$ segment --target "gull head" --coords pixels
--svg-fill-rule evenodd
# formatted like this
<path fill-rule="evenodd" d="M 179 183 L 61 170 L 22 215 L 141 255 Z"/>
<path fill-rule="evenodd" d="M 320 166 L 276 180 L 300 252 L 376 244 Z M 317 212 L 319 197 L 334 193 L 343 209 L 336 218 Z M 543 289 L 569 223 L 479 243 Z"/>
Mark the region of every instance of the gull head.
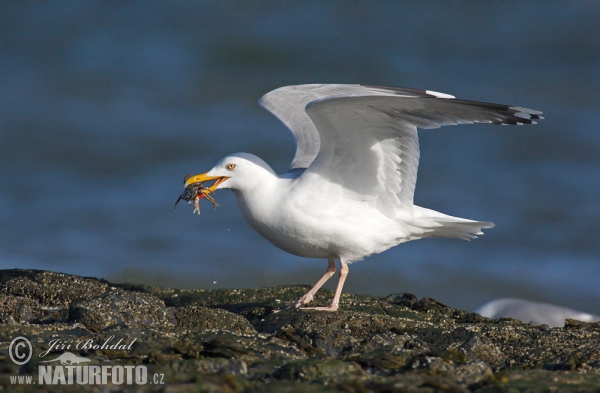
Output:
<path fill-rule="evenodd" d="M 223 158 L 209 171 L 202 174 L 191 176 L 185 181 L 184 187 L 186 188 L 192 185 L 205 182 L 214 181 L 213 185 L 203 188 L 211 193 L 218 189 L 229 189 L 242 191 L 251 189 L 259 185 L 262 179 L 267 175 L 275 176 L 274 171 L 263 160 L 256 156 L 248 153 L 234 153 Z"/>

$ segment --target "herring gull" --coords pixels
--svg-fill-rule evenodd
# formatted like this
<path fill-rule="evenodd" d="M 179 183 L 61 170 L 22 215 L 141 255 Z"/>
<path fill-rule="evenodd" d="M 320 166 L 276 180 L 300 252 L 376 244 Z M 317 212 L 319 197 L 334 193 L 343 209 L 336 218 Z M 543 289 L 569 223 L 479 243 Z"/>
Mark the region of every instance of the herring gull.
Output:
<path fill-rule="evenodd" d="M 185 190 L 180 199 L 197 201 L 218 189 L 232 189 L 244 219 L 260 234 L 276 246 L 294 255 L 311 258 L 325 258 L 329 261 L 326 274 L 293 305 L 299 307 L 311 302 L 316 292 L 336 272 L 335 259 L 340 261 L 339 281 L 330 307 L 309 307 L 316 310 L 337 311 L 349 264 L 412 240 L 437 237 L 472 239 L 482 234 L 482 228 L 493 228 L 493 223 L 455 217 L 414 205 L 413 198 L 420 155 L 417 128 L 429 129 L 449 125 L 480 123 L 507 124 L 535 124 L 535 120 L 542 119 L 541 112 L 519 107 L 455 99 L 450 95 L 427 90 L 363 85 L 323 84 L 309 84 L 282 87 L 265 94 L 258 102 L 289 128 L 296 140 L 296 152 L 288 172 L 278 175 L 260 157 L 247 153 L 235 153 L 222 158 L 209 172 L 185 178 Z M 214 181 L 212 185 L 204 187 L 203 182 Z"/>

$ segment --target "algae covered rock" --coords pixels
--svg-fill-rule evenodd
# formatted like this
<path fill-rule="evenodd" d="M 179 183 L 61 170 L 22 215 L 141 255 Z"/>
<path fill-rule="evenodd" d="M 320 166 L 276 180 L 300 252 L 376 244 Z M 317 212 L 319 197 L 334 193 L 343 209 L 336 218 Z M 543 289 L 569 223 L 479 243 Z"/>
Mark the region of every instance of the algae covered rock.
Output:
<path fill-rule="evenodd" d="M 184 290 L 112 283 L 102 280 L 44 271 L 14 269 L 0 271 L 0 343 L 4 352 L 0 357 L 0 387 L 8 390 L 16 387 L 17 377 L 38 376 L 39 370 L 60 365 L 57 360 L 63 353 L 89 367 L 116 367 L 120 370 L 146 369 L 149 377 L 143 384 L 108 381 L 77 386 L 82 391 L 138 391 L 283 392 L 344 391 L 348 392 L 443 391 L 597 391 L 600 384 L 600 324 L 567 320 L 564 328 L 550 328 L 508 319 L 492 320 L 476 314 L 454 309 L 438 301 L 404 293 L 383 298 L 343 294 L 343 307 L 335 313 L 290 308 L 291 304 L 308 289 L 305 285 L 239 290 Z M 16 339 L 26 339 L 32 346 L 32 358 L 19 365 L 9 356 Z M 332 294 L 324 290 L 316 300 L 317 305 L 327 305 Z M 21 391 L 39 391 L 41 386 L 20 384 Z M 55 382 L 61 384 L 61 375 L 51 375 Z"/>
<path fill-rule="evenodd" d="M 127 328 L 148 328 L 153 327 L 157 328 L 174 326 L 175 318 L 173 311 L 166 308 L 163 301 L 150 294 L 141 292 L 127 292 L 119 289 L 115 289 L 98 296 L 72 302 L 69 308 L 69 321 L 83 323 L 90 331 L 99 331 L 114 327 Z"/>
<path fill-rule="evenodd" d="M 205 331 L 219 331 L 226 330 L 238 334 L 256 334 L 257 332 L 247 319 L 237 314 L 218 308 L 212 308 L 201 306 L 176 307 L 174 312 L 177 327 L 181 328 Z"/>
<path fill-rule="evenodd" d="M 32 270 L 13 269 L 11 270 L 3 270 L 0 276 L 0 293 L 12 296 L 16 296 L 34 300 L 43 306 L 64 308 L 69 306 L 74 300 L 87 299 L 105 293 L 109 283 L 103 280 L 46 271 Z"/>

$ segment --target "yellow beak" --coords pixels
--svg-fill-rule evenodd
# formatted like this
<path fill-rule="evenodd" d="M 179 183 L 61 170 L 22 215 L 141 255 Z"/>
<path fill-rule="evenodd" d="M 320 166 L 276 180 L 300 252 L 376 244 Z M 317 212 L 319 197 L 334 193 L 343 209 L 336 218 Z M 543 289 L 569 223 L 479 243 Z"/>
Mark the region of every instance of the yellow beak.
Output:
<path fill-rule="evenodd" d="M 184 188 L 187 188 L 190 184 L 201 183 L 208 181 L 217 180 L 210 187 L 206 187 L 210 192 L 214 192 L 217 186 L 228 179 L 230 177 L 214 176 L 207 176 L 206 173 L 202 174 L 192 176 L 186 180 L 184 184 Z"/>

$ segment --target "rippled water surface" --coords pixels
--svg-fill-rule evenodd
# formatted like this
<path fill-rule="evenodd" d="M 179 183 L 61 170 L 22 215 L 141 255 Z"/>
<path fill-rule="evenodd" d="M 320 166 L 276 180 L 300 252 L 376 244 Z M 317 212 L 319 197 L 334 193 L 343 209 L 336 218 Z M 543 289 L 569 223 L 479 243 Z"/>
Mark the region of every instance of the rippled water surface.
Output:
<path fill-rule="evenodd" d="M 272 246 L 246 226 L 229 191 L 217 192 L 218 211 L 204 203 L 201 217 L 193 216 L 188 205 L 172 211 L 186 173 L 208 171 L 223 155 L 242 150 L 262 156 L 277 172 L 286 170 L 294 151 L 293 139 L 277 120 L 255 103 L 263 93 L 286 84 L 332 82 L 415 87 L 441 91 L 466 99 L 504 103 L 542 110 L 547 118 L 535 127 L 463 126 L 421 131 L 421 165 L 415 203 L 453 215 L 495 222 L 497 226 L 476 241 L 426 240 L 409 243 L 351 266 L 346 291 L 378 295 L 404 291 L 435 297 L 455 307 L 473 309 L 491 298 L 511 296 L 548 301 L 600 314 L 600 110 L 600 7 L 597 2 L 371 2 L 362 4 L 351 2 L 83 2 L 4 2 L 0 16 L 0 268 L 39 268 L 117 280 L 200 288 L 247 287 L 315 282 L 326 268 L 326 261 L 297 258 Z"/>

